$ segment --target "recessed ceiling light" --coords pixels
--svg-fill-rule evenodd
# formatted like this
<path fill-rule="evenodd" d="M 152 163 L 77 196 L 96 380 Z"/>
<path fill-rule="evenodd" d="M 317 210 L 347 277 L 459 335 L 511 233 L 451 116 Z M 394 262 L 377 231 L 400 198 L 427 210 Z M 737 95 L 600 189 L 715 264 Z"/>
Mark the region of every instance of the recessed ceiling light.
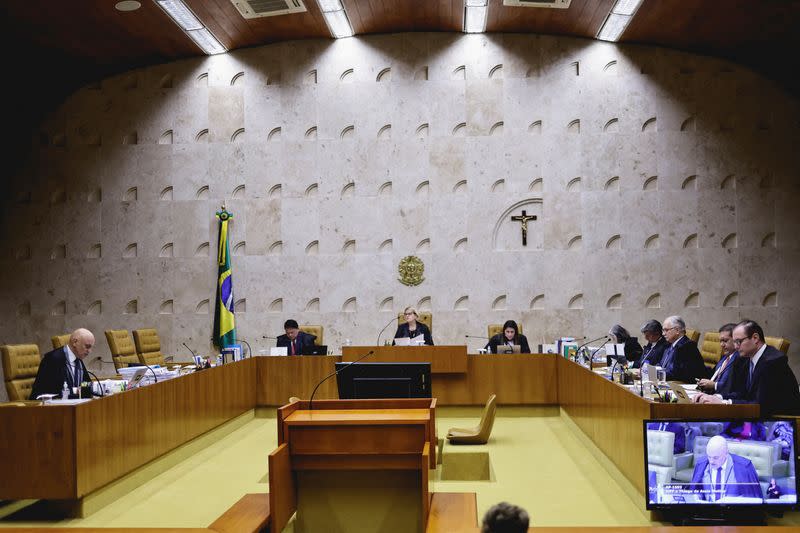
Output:
<path fill-rule="evenodd" d="M 134 0 L 123 0 L 115 3 L 115 9 L 122 12 L 128 12 L 138 10 L 141 6 L 141 2 Z"/>

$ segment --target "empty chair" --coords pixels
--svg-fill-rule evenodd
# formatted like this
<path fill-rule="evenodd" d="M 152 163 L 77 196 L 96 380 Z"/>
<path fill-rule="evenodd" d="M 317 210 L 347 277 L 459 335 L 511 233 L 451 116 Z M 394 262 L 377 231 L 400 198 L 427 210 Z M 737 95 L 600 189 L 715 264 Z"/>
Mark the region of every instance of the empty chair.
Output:
<path fill-rule="evenodd" d="M 161 340 L 158 336 L 158 331 L 153 328 L 147 329 L 137 329 L 133 330 L 133 341 L 136 346 L 136 354 L 139 358 L 139 362 L 145 365 L 165 365 L 167 361 L 171 361 L 172 357 L 166 357 L 161 352 Z"/>
<path fill-rule="evenodd" d="M 466 429 L 456 428 L 452 428 L 448 431 L 447 438 L 450 443 L 459 444 L 484 444 L 488 442 L 494 422 L 496 413 L 496 395 L 492 394 L 489 398 L 483 411 L 479 424 L 475 427 Z"/>
<path fill-rule="evenodd" d="M 68 334 L 52 336 L 51 341 L 54 349 L 58 349 L 69 344 L 69 340 L 72 334 Z"/>
<path fill-rule="evenodd" d="M 116 370 L 126 367 L 132 363 L 139 364 L 139 359 L 136 354 L 136 349 L 127 330 L 105 330 L 105 334 L 112 356 L 112 360 Z"/>
<path fill-rule="evenodd" d="M 766 344 L 775 348 L 780 351 L 786 355 L 788 355 L 788 350 L 790 345 L 790 341 L 788 339 L 779 337 L 769 337 L 765 337 Z"/>
<path fill-rule="evenodd" d="M 323 338 L 324 329 L 322 325 L 301 325 L 299 329 L 304 332 L 315 336 L 314 343 L 316 346 L 324 345 Z"/>
<path fill-rule="evenodd" d="M 710 331 L 704 333 L 702 344 L 699 347 L 701 355 L 707 368 L 713 370 L 719 361 L 722 353 L 722 349 L 719 342 L 719 332 L 714 332 Z"/>
<path fill-rule="evenodd" d="M 0 347 L 4 372 L 6 389 L 10 402 L 29 400 L 38 370 L 41 358 L 38 346 L 34 344 L 23 344 L 19 345 L 7 345 Z"/>
<path fill-rule="evenodd" d="M 696 343 L 698 343 L 698 342 L 700 338 L 700 333 L 698 330 L 690 329 L 686 329 L 685 334 L 687 338 Z"/>
<path fill-rule="evenodd" d="M 675 472 L 674 457 L 674 447 L 675 433 L 668 431 L 653 430 L 647 429 L 647 449 L 648 471 L 656 473 L 656 481 L 660 484 L 671 482 Z"/>

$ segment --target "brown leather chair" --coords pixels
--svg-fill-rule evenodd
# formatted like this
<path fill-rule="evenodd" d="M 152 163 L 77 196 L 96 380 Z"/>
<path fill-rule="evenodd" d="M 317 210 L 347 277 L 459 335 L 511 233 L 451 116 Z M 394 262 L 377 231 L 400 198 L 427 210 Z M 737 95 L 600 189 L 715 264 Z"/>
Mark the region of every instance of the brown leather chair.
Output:
<path fill-rule="evenodd" d="M 686 329 L 685 334 L 690 340 L 696 343 L 698 343 L 698 342 L 700 338 L 700 333 L 698 330 L 690 329 Z"/>
<path fill-rule="evenodd" d="M 32 387 L 37 374 L 41 359 L 39 349 L 36 344 L 23 344 L 19 345 L 7 345 L 0 347 L 4 372 L 6 390 L 10 401 L 14 402 L 28 400 L 32 391 Z"/>
<path fill-rule="evenodd" d="M 134 341 L 138 358 L 140 363 L 148 365 L 165 365 L 167 361 L 173 358 L 162 355 L 160 339 L 157 330 L 153 328 L 133 330 Z"/>
<path fill-rule="evenodd" d="M 490 324 L 488 327 L 488 338 L 491 339 L 495 335 L 503 333 L 503 324 Z M 523 334 L 523 326 L 519 321 L 515 321 L 518 327 L 518 333 Z"/>
<path fill-rule="evenodd" d="M 773 347 L 782 352 L 786 355 L 788 355 L 788 350 L 790 345 L 790 341 L 786 338 L 774 337 L 770 337 L 769 336 L 765 337 L 765 344 Z"/>
<path fill-rule="evenodd" d="M 492 394 L 488 400 L 479 423 L 476 427 L 466 429 L 456 428 L 450 428 L 446 436 L 450 443 L 457 444 L 484 444 L 488 442 L 495 419 L 496 413 L 496 395 Z"/>
<path fill-rule="evenodd" d="M 716 366 L 722 354 L 722 350 L 719 341 L 719 332 L 704 332 L 703 341 L 700 346 L 700 352 L 706 367 L 712 370 Z"/>
<path fill-rule="evenodd" d="M 324 345 L 323 338 L 324 329 L 322 325 L 302 325 L 298 328 L 303 332 L 316 336 L 314 343 L 316 345 Z"/>
<path fill-rule="evenodd" d="M 128 330 L 105 330 L 105 334 L 112 356 L 112 360 L 116 370 L 126 367 L 131 363 L 139 363 L 139 359 L 136 354 L 134 343 L 132 341 Z"/>
<path fill-rule="evenodd" d="M 418 316 L 417 321 L 426 325 L 432 333 L 432 314 L 429 312 L 418 312 Z M 398 326 L 406 323 L 405 317 L 402 312 L 398 314 Z"/>
<path fill-rule="evenodd" d="M 51 341 L 54 349 L 58 349 L 64 346 L 68 345 L 71 335 L 72 334 L 66 334 L 62 335 L 51 336 Z"/>

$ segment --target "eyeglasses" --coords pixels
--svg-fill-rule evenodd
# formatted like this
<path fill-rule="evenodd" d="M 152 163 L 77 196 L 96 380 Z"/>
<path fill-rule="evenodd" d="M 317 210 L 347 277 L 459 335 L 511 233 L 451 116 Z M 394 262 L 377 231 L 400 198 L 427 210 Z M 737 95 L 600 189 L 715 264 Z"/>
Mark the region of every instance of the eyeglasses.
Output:
<path fill-rule="evenodd" d="M 677 329 L 679 328 L 676 326 L 672 326 L 674 327 L 664 328 L 663 331 L 665 332 Z"/>
<path fill-rule="evenodd" d="M 406 316 L 413 316 L 416 314 L 412 312 L 407 312 L 403 314 Z"/>
<path fill-rule="evenodd" d="M 752 336 L 752 335 L 747 337 L 739 339 L 733 339 L 734 346 L 735 345 L 739 345 L 746 340 L 751 338 Z"/>

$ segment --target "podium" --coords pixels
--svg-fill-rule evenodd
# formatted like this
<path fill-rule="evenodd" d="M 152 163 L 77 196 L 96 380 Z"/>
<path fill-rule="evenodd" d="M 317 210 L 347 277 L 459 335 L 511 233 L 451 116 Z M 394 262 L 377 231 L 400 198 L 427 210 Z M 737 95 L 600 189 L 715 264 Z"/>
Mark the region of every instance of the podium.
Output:
<path fill-rule="evenodd" d="M 298 533 L 317 531 L 336 532 L 424 532 L 431 503 L 427 476 L 436 463 L 435 399 L 386 399 L 382 400 L 316 400 L 311 411 L 307 401 L 293 402 L 278 409 L 278 448 L 269 455 L 270 532 L 280 533 L 296 511 L 294 531 Z"/>

